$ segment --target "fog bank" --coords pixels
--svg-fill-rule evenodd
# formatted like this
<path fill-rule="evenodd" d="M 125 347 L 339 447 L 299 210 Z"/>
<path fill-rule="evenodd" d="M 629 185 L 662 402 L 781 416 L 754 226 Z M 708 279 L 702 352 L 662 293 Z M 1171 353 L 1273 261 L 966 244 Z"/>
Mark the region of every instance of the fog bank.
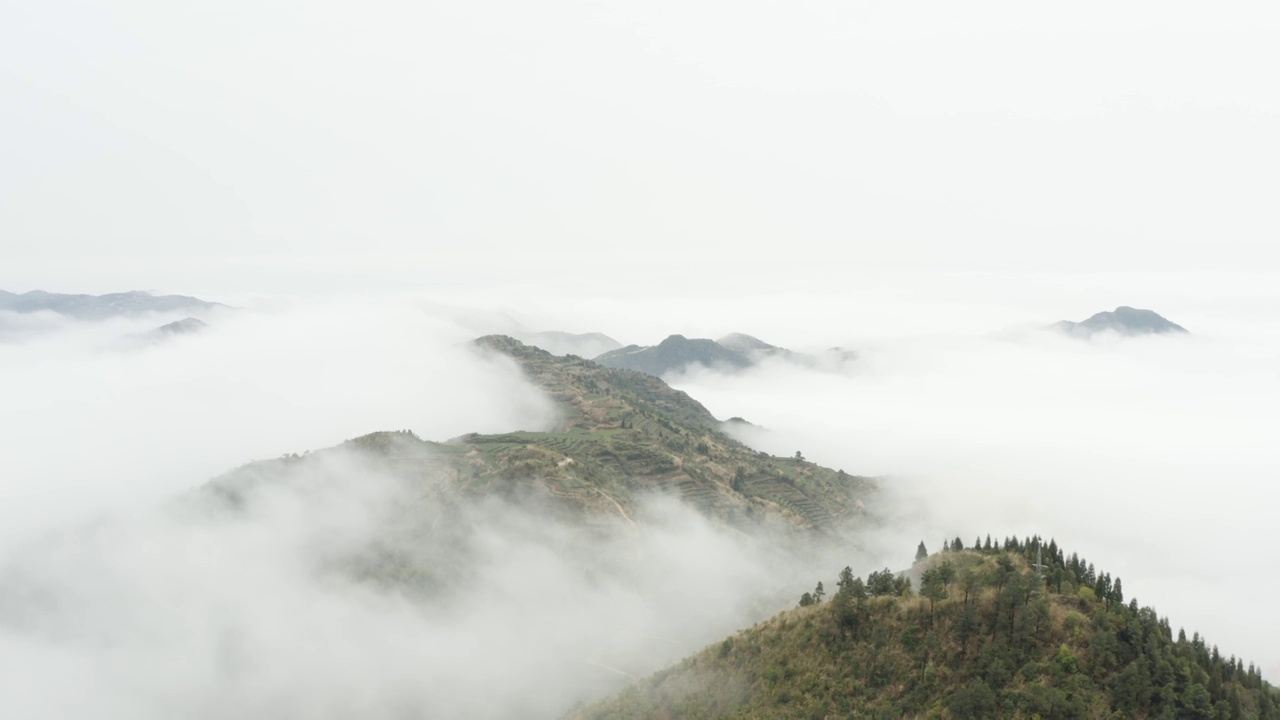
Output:
<path fill-rule="evenodd" d="M 1258 661 L 1270 678 L 1280 675 L 1280 656 L 1268 619 L 1280 582 L 1256 564 L 1275 540 L 1280 453 L 1275 443 L 1274 407 L 1280 406 L 1280 338 L 1264 314 L 1260 323 L 1241 316 L 1219 325 L 1200 322 L 1190 336 L 1123 338 L 1107 334 L 1086 342 L 1030 328 L 979 335 L 937 334 L 890 341 L 863 341 L 858 362 L 848 374 L 815 373 L 778 361 L 736 376 L 697 370 L 671 380 L 719 414 L 737 413 L 763 428 L 742 432 L 743 440 L 774 453 L 802 452 L 817 462 L 859 473 L 888 474 L 889 523 L 906 542 L 921 537 L 932 550 L 945 538 L 1042 533 L 1124 579 L 1126 591 L 1170 617 L 1174 625 L 1201 632 L 1226 652 Z"/>
<path fill-rule="evenodd" d="M 885 547 L 792 547 L 772 535 L 715 526 L 670 498 L 653 497 L 632 523 L 609 517 L 583 522 L 545 511 L 536 487 L 510 497 L 460 498 L 434 473 L 407 474 L 394 464 L 347 449 L 305 454 L 373 430 L 410 428 L 426 439 L 442 440 L 465 433 L 546 429 L 557 420 L 551 401 L 525 380 L 512 362 L 473 351 L 467 342 L 482 331 L 511 325 L 500 313 L 450 308 L 416 298 L 256 300 L 197 333 L 141 343 L 136 339 L 166 317 L 79 324 L 55 318 L 0 345 L 0 389 L 11 404 L 0 421 L 6 443 L 0 482 L 0 664 L 12 669 L 0 681 L 6 711 L 21 716 L 57 718 L 386 717 L 549 718 L 643 676 L 784 607 L 846 563 L 870 571 Z M 249 460 L 297 453 L 304 456 L 256 466 L 238 509 L 214 502 L 195 487 Z M 887 551 L 905 564 L 912 545 Z"/>
<path fill-rule="evenodd" d="M 434 477 L 399 475 L 388 463 L 343 450 L 269 468 L 244 490 L 238 510 L 205 495 L 189 496 L 158 511 L 142 510 L 5 549 L 0 555 L 0 661 L 8 669 L 0 683 L 6 711 L 14 716 L 52 718 L 169 718 L 376 717 L 555 718 L 577 703 L 601 697 L 795 601 L 785 580 L 796 567 L 783 551 L 708 524 L 701 515 L 657 497 L 638 515 L 638 526 L 614 517 L 587 524 L 560 520 L 539 510 L 538 492 L 519 501 L 456 497 Z"/>
<path fill-rule="evenodd" d="M 412 428 L 426 438 L 444 439 L 468 432 L 541 428 L 554 419 L 549 401 L 522 379 L 513 364 L 477 356 L 465 345 L 475 336 L 446 313 L 425 310 L 409 300 L 362 299 L 259 302 L 266 308 L 219 316 L 204 332 L 141 343 L 136 339 L 172 317 L 86 323 L 44 317 L 41 329 L 0 343 L 0 396 L 5 397 L 5 412 L 0 415 L 0 435 L 6 439 L 0 495 L 0 535 L 14 535 L 105 509 L 123 509 L 176 493 L 248 460 L 323 447 L 375 430 Z"/>

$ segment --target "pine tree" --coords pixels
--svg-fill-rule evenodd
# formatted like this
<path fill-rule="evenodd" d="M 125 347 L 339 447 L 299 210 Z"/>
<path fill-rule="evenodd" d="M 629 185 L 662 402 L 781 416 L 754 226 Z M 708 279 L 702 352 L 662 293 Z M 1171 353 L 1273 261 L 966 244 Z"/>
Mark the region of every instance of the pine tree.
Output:
<path fill-rule="evenodd" d="M 945 584 L 939 567 L 926 569 L 921 578 L 920 594 L 930 600 L 930 622 L 932 622 L 934 608 L 936 601 L 946 599 L 947 595 Z"/>
<path fill-rule="evenodd" d="M 856 634 L 859 618 L 862 613 L 867 595 L 866 589 L 861 579 L 853 577 L 850 569 L 846 568 L 840 575 L 839 587 L 830 604 L 835 615 L 838 624 L 843 632 Z"/>
<path fill-rule="evenodd" d="M 957 576 L 957 571 L 951 560 L 946 560 L 937 566 L 938 577 L 944 585 L 944 589 L 948 588 L 951 583 L 954 582 Z"/>
<path fill-rule="evenodd" d="M 1093 587 L 1095 593 L 1098 599 L 1104 602 L 1109 606 L 1110 600 L 1111 583 L 1109 574 L 1104 572 L 1097 577 Z"/>
<path fill-rule="evenodd" d="M 843 570 L 840 571 L 837 584 L 838 592 L 844 590 L 852 584 L 854 577 L 850 567 L 846 566 Z"/>
<path fill-rule="evenodd" d="M 912 594 L 912 585 L 910 579 L 905 576 L 894 577 L 892 585 L 892 595 L 900 597 L 910 597 Z"/>
<path fill-rule="evenodd" d="M 866 590 L 870 596 L 887 596 L 895 594 L 895 574 L 886 567 L 883 570 L 870 573 L 866 583 Z"/>
<path fill-rule="evenodd" d="M 958 535 L 953 541 L 951 547 L 953 551 L 962 551 L 964 548 L 961 538 Z"/>
<path fill-rule="evenodd" d="M 1015 567 L 1007 555 L 1002 554 L 997 559 L 997 571 L 996 575 L 997 581 L 997 589 L 1002 590 L 1008 578 L 1015 573 Z"/>
<path fill-rule="evenodd" d="M 853 598 L 860 607 L 867 599 L 868 595 L 866 586 L 861 577 L 854 577 L 848 587 L 847 594 Z"/>
<path fill-rule="evenodd" d="M 969 604 L 970 596 L 976 593 L 980 590 L 982 581 L 980 576 L 976 572 L 972 570 L 966 570 L 961 576 L 960 581 L 961 587 L 964 591 L 964 606 L 967 608 Z"/>
<path fill-rule="evenodd" d="M 921 541 L 918 546 L 915 557 L 917 561 L 924 559 L 928 556 L 928 552 L 924 543 Z"/>

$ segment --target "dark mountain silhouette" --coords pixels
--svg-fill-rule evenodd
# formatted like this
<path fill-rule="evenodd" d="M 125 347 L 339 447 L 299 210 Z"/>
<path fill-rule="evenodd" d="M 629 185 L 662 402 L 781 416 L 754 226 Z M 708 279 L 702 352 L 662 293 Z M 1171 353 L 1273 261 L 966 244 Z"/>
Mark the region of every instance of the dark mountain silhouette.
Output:
<path fill-rule="evenodd" d="M 142 291 L 134 291 L 101 295 L 51 293 L 39 290 L 18 294 L 0 291 L 0 310 L 21 313 L 48 311 L 83 320 L 98 320 L 115 317 L 128 317 L 151 313 L 172 313 L 179 312 L 199 315 L 226 306 L 192 297 L 177 295 L 155 295 Z"/>
<path fill-rule="evenodd" d="M 1098 333 L 1110 331 L 1123 336 L 1134 336 L 1170 333 L 1188 333 L 1186 329 L 1151 310 L 1121 306 L 1112 311 L 1100 312 L 1081 322 L 1061 321 L 1049 327 L 1077 337 L 1088 338 Z"/>
<path fill-rule="evenodd" d="M 596 362 L 609 368 L 633 370 L 659 377 L 667 373 L 693 365 L 700 365 L 711 368 L 726 368 L 736 370 L 750 366 L 754 362 L 748 353 L 727 348 L 710 339 L 690 339 L 680 335 L 671 335 L 656 346 L 645 347 L 632 345 L 605 353 L 595 358 Z"/>
<path fill-rule="evenodd" d="M 670 372 L 680 371 L 694 364 L 723 371 L 738 371 L 771 359 L 780 359 L 810 368 L 835 369 L 856 357 L 855 353 L 837 348 L 829 349 L 817 355 L 795 352 L 742 333 L 733 333 L 716 340 L 687 338 L 682 335 L 672 335 L 656 346 L 629 345 L 597 356 L 595 361 L 608 367 L 634 370 L 660 377 Z"/>
<path fill-rule="evenodd" d="M 198 318 L 188 317 L 158 327 L 154 332 L 163 335 L 183 335 L 196 333 L 204 330 L 208 328 L 208 324 Z"/>

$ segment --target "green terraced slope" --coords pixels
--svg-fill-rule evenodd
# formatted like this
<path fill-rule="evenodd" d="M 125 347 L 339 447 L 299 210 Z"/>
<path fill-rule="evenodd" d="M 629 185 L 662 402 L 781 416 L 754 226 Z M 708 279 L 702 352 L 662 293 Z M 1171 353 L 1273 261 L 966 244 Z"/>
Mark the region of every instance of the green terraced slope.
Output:
<path fill-rule="evenodd" d="M 533 492 L 566 511 L 634 518 L 644 495 L 659 492 L 679 498 L 713 519 L 733 524 L 765 520 L 804 530 L 823 530 L 858 523 L 875 482 L 798 459 L 777 457 L 755 451 L 720 432 L 720 422 L 698 402 L 653 376 L 634 371 L 609 369 L 583 358 L 557 356 L 505 336 L 485 336 L 474 343 L 483 351 L 499 353 L 514 359 L 528 379 L 547 393 L 562 411 L 554 432 L 516 432 L 494 435 L 470 434 L 442 443 L 422 441 L 409 432 L 375 433 L 343 444 L 380 461 L 398 474 L 426 479 L 462 493 L 509 496 Z M 333 451 L 322 451 L 305 456 L 251 464 L 213 482 L 216 489 L 234 499 L 239 483 L 258 481 L 281 463 L 307 463 Z"/>

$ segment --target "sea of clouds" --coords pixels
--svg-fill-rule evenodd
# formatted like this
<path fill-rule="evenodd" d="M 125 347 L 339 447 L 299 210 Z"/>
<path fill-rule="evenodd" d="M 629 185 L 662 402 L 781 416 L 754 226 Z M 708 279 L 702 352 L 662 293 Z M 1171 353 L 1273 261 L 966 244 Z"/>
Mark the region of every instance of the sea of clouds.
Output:
<path fill-rule="evenodd" d="M 87 324 L 52 317 L 15 319 L 24 329 L 0 342 L 3 454 L 0 479 L 0 663 L 10 669 L 0 681 L 6 710 L 23 717 L 551 717 L 605 694 L 794 603 L 800 592 L 863 554 L 852 546 L 821 557 L 713 524 L 670 498 L 649 498 L 633 521 L 618 517 L 585 524 L 545 511 L 536 492 L 515 498 L 457 498 L 428 465 L 412 476 L 352 450 L 308 453 L 372 431 L 410 429 L 426 439 L 443 440 L 469 432 L 549 429 L 558 419 L 553 403 L 527 382 L 511 360 L 480 353 L 469 344 L 478 324 L 503 325 L 500 316 L 441 310 L 433 300 L 401 298 L 258 302 L 213 316 L 203 332 L 157 339 L 148 330 L 174 318 L 152 316 Z M 248 461 L 295 453 L 303 459 L 266 466 L 235 508 L 196 488 Z"/>

